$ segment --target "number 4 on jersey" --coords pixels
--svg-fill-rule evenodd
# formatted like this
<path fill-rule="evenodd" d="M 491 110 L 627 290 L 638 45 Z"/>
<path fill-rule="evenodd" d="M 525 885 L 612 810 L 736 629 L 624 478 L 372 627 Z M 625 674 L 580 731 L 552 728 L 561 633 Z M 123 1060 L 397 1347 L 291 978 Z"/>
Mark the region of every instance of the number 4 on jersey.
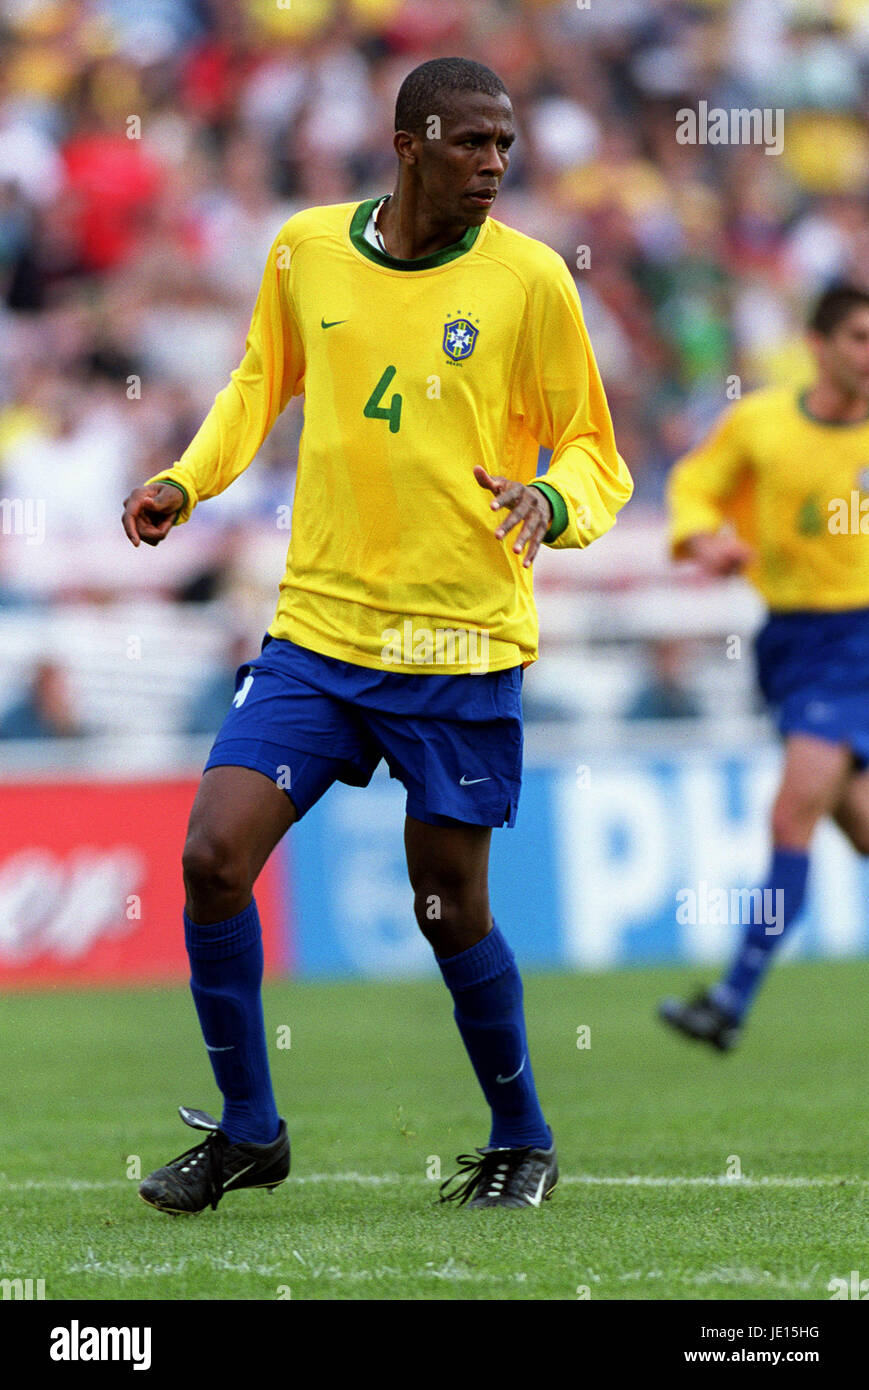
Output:
<path fill-rule="evenodd" d="M 379 403 L 394 378 L 396 371 L 395 366 L 388 366 L 381 377 L 364 407 L 363 413 L 366 418 L 389 420 L 390 433 L 397 433 L 400 427 L 402 396 L 396 392 L 391 398 L 388 408 L 381 407 Z"/>

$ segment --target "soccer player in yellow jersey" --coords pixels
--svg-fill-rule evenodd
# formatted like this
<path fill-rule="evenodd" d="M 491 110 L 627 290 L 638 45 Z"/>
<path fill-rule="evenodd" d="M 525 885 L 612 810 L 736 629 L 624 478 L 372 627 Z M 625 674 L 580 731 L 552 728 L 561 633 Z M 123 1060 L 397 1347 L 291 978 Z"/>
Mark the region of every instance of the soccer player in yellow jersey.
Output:
<path fill-rule="evenodd" d="M 824 293 L 808 325 L 818 372 L 809 390 L 767 389 L 750 394 L 727 413 L 708 440 L 678 463 L 669 482 L 673 550 L 676 558 L 695 560 L 708 575 L 721 578 L 744 570 L 771 610 L 756 642 L 759 681 L 784 738 L 784 769 L 771 814 L 772 860 L 764 891 L 750 894 L 751 908 L 737 956 L 723 980 L 691 1001 L 665 1000 L 659 1011 L 663 1020 L 689 1037 L 703 1040 L 724 1051 L 733 1046 L 773 955 L 803 907 L 812 838 L 821 819 L 832 816 L 861 855 L 869 854 L 869 292 L 843 285 Z"/>
<path fill-rule="evenodd" d="M 515 125 L 502 80 L 479 64 L 455 57 L 424 63 L 404 80 L 396 106 L 397 182 L 392 196 L 299 212 L 279 232 L 269 255 L 242 362 L 182 458 L 129 496 L 123 522 L 131 542 L 157 544 L 202 501 L 222 491 L 250 463 L 289 397 L 305 392 L 305 410 L 286 572 L 261 655 L 239 669 L 235 697 L 210 755 L 193 808 L 183 862 L 192 993 L 224 1106 L 221 1122 L 182 1107 L 182 1118 L 209 1137 L 143 1181 L 142 1198 L 163 1211 L 200 1211 L 231 1188 L 277 1185 L 289 1172 L 289 1142 L 272 1093 L 260 1000 L 262 949 L 253 885 L 273 847 L 336 780 L 364 787 L 382 758 L 407 790 L 405 846 L 415 913 L 455 1002 L 455 1019 L 493 1117 L 488 1143 L 445 1185 L 441 1196 L 479 1206 L 538 1207 L 556 1185 L 556 1151 L 536 1093 L 525 1030 L 521 982 L 510 946 L 490 917 L 487 876 L 491 828 L 514 822 L 521 778 L 521 670 L 538 656 L 531 564 L 540 546 L 583 548 L 611 527 L 633 484 L 614 443 L 611 420 L 572 278 L 558 254 L 487 216 L 507 168 Z M 545 480 L 535 478 L 540 444 L 553 451 Z"/>

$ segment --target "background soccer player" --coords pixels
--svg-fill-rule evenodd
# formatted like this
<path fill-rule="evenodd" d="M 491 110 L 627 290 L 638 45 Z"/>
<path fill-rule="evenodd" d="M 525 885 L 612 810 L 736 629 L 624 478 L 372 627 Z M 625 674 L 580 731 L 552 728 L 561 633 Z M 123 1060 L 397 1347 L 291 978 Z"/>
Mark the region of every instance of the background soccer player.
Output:
<path fill-rule="evenodd" d="M 400 87 L 396 111 L 398 179 L 392 196 L 303 211 L 283 226 L 269 255 L 242 362 L 180 462 L 129 496 L 123 522 L 131 542 L 157 544 L 203 500 L 222 491 L 248 466 L 291 395 L 306 394 L 287 571 L 261 657 L 240 668 L 234 701 L 213 748 L 193 808 L 183 862 L 187 898 L 184 921 L 195 1003 L 224 1105 L 221 1123 L 182 1108 L 182 1117 L 209 1138 L 144 1181 L 140 1194 L 163 1211 L 200 1211 L 230 1187 L 273 1186 L 289 1172 L 289 1144 L 272 1092 L 260 999 L 262 948 L 253 885 L 272 848 L 336 780 L 365 786 L 382 757 L 407 789 L 406 852 L 416 914 L 454 999 L 456 1022 L 493 1115 L 489 1143 L 476 1159 L 462 1158 L 462 1182 L 443 1194 L 480 1205 L 539 1206 L 557 1179 L 555 1147 L 536 1094 L 525 1031 L 521 983 L 512 951 L 491 917 L 486 877 L 492 826 L 514 824 L 521 772 L 521 671 L 538 653 L 531 565 L 541 543 L 581 548 L 608 529 L 633 487 L 614 443 L 611 421 L 572 278 L 554 251 L 488 218 L 515 139 L 512 108 L 503 84 L 489 69 L 463 59 L 441 59 L 417 67 Z M 545 482 L 534 481 L 540 444 L 554 451 Z M 449 671 L 436 668 L 438 650 L 450 652 Z"/>
<path fill-rule="evenodd" d="M 817 362 L 817 376 L 809 390 L 767 389 L 748 395 L 731 409 L 710 438 L 678 464 L 671 475 L 672 544 L 676 558 L 695 560 L 707 574 L 719 578 L 744 570 L 772 610 L 756 641 L 759 681 L 767 700 L 776 710 L 785 748 L 784 770 L 771 815 L 773 855 L 765 890 L 764 902 L 781 905 L 773 920 L 748 922 L 737 956 L 723 980 L 691 1002 L 664 1001 L 660 1017 L 680 1031 L 725 1050 L 732 1045 L 773 956 L 804 904 L 811 841 L 820 819 L 832 816 L 861 855 L 869 854 L 869 384 L 869 292 L 842 285 L 823 294 L 810 321 L 810 340 Z M 727 519 L 736 521 L 737 531 L 723 528 Z"/>

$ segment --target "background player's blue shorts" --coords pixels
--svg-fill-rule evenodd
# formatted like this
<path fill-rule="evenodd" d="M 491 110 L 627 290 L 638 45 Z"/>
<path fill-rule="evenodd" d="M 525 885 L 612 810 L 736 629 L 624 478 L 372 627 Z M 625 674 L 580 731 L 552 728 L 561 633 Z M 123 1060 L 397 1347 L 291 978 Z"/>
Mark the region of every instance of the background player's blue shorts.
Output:
<path fill-rule="evenodd" d="M 849 746 L 860 764 L 869 763 L 869 608 L 839 612 L 793 612 L 772 614 L 755 641 L 759 682 L 766 699 L 776 711 L 781 734 L 806 733 L 832 743 Z"/>
<path fill-rule="evenodd" d="M 459 675 L 425 674 L 416 676 L 371 669 L 312 652 L 289 641 L 266 637 L 260 658 L 238 668 L 234 698 L 205 766 L 235 765 L 259 770 L 289 793 L 300 819 L 335 781 L 366 787 L 382 757 L 407 790 L 406 814 L 429 824 L 467 823 L 492 826 L 514 825 L 520 788 L 522 759 L 521 666 L 498 672 Z"/>

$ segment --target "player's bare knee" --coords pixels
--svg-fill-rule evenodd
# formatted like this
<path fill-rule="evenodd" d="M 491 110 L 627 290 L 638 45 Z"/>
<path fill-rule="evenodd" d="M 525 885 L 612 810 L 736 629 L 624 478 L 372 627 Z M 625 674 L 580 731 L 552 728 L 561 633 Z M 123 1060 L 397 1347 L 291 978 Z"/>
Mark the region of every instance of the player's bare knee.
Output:
<path fill-rule="evenodd" d="M 771 818 L 771 828 L 774 845 L 795 849 L 807 849 L 815 829 L 823 813 L 823 808 L 809 802 L 795 802 L 788 800 L 778 800 L 774 805 Z"/>
<path fill-rule="evenodd" d="M 182 867 L 185 886 L 191 899 L 244 896 L 250 889 L 248 868 L 244 858 L 237 849 L 216 837 L 200 834 L 190 834 L 182 854 Z"/>
<path fill-rule="evenodd" d="M 417 887 L 414 896 L 414 910 L 417 923 L 422 933 L 438 953 L 446 941 L 453 943 L 459 941 L 469 946 L 484 935 L 488 929 L 490 915 L 486 894 L 467 884 L 457 891 L 455 886 L 433 879 Z"/>
<path fill-rule="evenodd" d="M 451 929 L 458 923 L 460 916 L 459 906 L 455 895 L 444 891 L 442 886 L 430 881 L 418 888 L 414 895 L 414 911 L 417 923 L 424 936 L 430 940 L 440 937 L 445 928 Z"/>

